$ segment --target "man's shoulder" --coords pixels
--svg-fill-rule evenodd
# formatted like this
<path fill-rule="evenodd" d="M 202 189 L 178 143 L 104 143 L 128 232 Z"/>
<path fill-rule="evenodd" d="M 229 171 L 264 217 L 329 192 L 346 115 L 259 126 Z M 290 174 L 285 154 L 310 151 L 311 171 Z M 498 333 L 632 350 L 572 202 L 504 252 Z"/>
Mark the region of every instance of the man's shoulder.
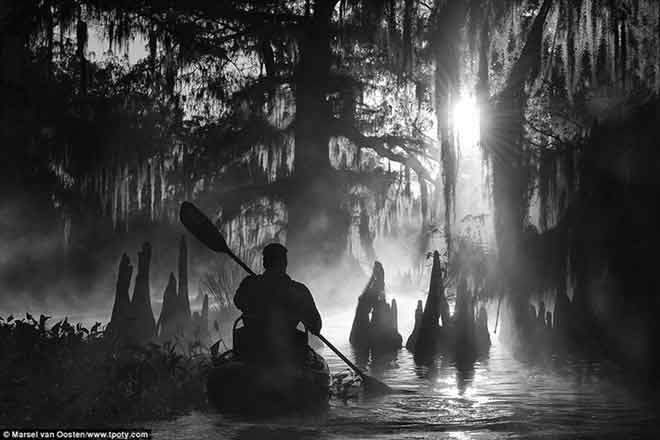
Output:
<path fill-rule="evenodd" d="M 296 281 L 292 279 L 291 282 L 292 289 L 293 289 L 297 292 L 303 293 L 306 294 L 311 294 L 311 293 L 307 286 L 304 284 L 300 282 Z"/>
<path fill-rule="evenodd" d="M 241 282 L 239 286 L 239 289 L 252 288 L 250 287 L 256 286 L 261 283 L 261 277 L 258 275 L 247 275 Z"/>

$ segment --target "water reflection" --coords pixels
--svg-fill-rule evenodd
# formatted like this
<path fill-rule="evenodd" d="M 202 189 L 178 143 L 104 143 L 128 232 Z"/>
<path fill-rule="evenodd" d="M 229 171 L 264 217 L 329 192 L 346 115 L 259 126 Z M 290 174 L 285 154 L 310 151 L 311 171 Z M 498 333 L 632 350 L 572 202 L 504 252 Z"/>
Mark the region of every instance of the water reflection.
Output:
<path fill-rule="evenodd" d="M 356 366 L 361 369 L 367 369 L 369 364 L 370 358 L 370 353 L 369 349 L 358 348 L 351 346 L 350 349 L 351 357 Z"/>
<path fill-rule="evenodd" d="M 457 365 L 456 372 L 456 387 L 460 396 L 464 395 L 466 390 L 472 383 L 475 374 L 474 365 L 466 366 L 468 365 L 464 365 L 459 368 Z"/>
<path fill-rule="evenodd" d="M 151 424 L 155 438 L 303 439 L 320 438 L 326 439 L 365 438 L 391 439 L 400 438 L 586 438 L 630 438 L 639 437 L 660 438 L 660 418 L 653 403 L 639 398 L 629 385 L 630 373 L 610 363 L 563 356 L 549 357 L 545 359 L 518 359 L 496 343 L 486 356 L 470 358 L 441 354 L 423 363 L 416 362 L 411 353 L 403 349 L 388 355 L 357 353 L 336 335 L 332 335 L 337 346 L 370 374 L 397 390 L 416 390 L 415 394 L 398 393 L 369 400 L 331 401 L 331 407 L 324 416 L 313 419 L 283 419 L 260 421 L 226 417 L 215 413 L 197 413 L 166 422 L 161 421 Z M 345 364 L 327 349 L 319 349 L 334 373 L 346 370 Z"/>
<path fill-rule="evenodd" d="M 434 357 L 421 360 L 413 356 L 414 364 L 414 372 L 417 378 L 432 381 L 436 381 L 441 372 L 455 371 L 455 382 L 450 382 L 456 384 L 456 388 L 461 394 L 465 389 L 473 380 L 475 373 L 476 358 L 454 358 L 445 354 L 439 354 Z M 488 356 L 483 356 L 479 362 L 482 367 L 487 365 Z"/>
<path fill-rule="evenodd" d="M 398 351 L 387 353 L 372 353 L 371 360 L 369 367 L 371 372 L 376 375 L 382 375 L 386 371 L 391 370 L 395 370 L 399 368 L 398 359 L 399 354 L 402 350 L 396 350 Z"/>

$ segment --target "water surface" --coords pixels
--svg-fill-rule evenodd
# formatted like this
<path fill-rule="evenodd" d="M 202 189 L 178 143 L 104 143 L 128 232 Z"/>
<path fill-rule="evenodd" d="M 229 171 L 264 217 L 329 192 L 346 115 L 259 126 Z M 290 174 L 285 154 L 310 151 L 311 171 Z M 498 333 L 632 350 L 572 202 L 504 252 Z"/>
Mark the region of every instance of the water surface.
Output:
<path fill-rule="evenodd" d="M 411 438 L 415 439 L 580 438 L 660 438 L 659 417 L 650 401 L 640 397 L 639 390 L 627 385 L 632 380 L 620 366 L 605 362 L 574 358 L 548 357 L 542 360 L 517 359 L 495 338 L 488 357 L 466 365 L 459 365 L 441 356 L 430 366 L 417 366 L 405 348 L 390 357 L 378 359 L 358 359 L 358 363 L 368 367 L 370 373 L 396 389 L 415 390 L 416 394 L 395 394 L 368 400 L 332 401 L 329 411 L 321 416 L 304 418 L 282 418 L 258 421 L 237 417 L 228 417 L 215 413 L 194 413 L 168 421 L 159 421 L 147 424 L 157 439 L 380 439 Z M 347 341 L 352 314 L 344 313 L 326 317 L 324 334 L 351 358 L 356 359 Z M 333 374 L 345 370 L 345 364 L 327 349 L 319 349 L 320 353 L 327 359 Z M 410 333 L 409 321 L 401 331 L 405 338 Z"/>

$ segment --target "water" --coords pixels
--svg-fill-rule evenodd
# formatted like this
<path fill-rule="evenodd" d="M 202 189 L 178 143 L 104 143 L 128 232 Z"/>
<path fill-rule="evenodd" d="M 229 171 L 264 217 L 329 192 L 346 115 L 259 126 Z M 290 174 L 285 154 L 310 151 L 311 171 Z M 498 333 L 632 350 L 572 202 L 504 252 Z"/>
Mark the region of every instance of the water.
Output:
<path fill-rule="evenodd" d="M 368 400 L 343 402 L 332 399 L 328 413 L 314 418 L 281 418 L 264 421 L 254 421 L 212 413 L 194 413 L 168 421 L 158 421 L 146 425 L 157 439 L 386 439 L 402 438 L 425 439 L 572 438 L 660 438 L 660 418 L 650 402 L 639 397 L 640 392 L 625 385 L 628 376 L 621 368 L 609 363 L 576 359 L 548 358 L 541 362 L 516 359 L 495 340 L 488 357 L 471 365 L 459 366 L 441 357 L 430 367 L 416 366 L 410 353 L 404 349 L 388 359 L 377 359 L 368 363 L 369 372 L 395 389 L 415 390 L 416 394 L 395 394 Z M 352 314 L 343 312 L 326 318 L 324 333 L 341 351 L 355 358 L 346 340 Z M 320 353 L 327 359 L 333 373 L 345 370 L 345 364 L 327 349 L 319 349 Z M 400 330 L 405 339 L 409 333 L 411 322 Z"/>

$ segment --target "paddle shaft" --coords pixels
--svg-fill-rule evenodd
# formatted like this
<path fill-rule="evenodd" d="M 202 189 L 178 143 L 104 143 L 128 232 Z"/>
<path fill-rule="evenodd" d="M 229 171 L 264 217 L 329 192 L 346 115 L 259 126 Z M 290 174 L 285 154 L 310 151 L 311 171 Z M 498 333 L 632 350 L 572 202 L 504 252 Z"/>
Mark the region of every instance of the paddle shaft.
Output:
<path fill-rule="evenodd" d="M 228 249 L 225 253 L 244 269 L 247 272 L 251 275 L 256 275 L 256 273 L 248 266 L 237 256 L 232 252 Z"/>
<path fill-rule="evenodd" d="M 361 377 L 366 380 L 365 374 L 355 365 L 346 357 L 332 344 L 322 335 L 320 334 L 315 335 L 327 346 L 339 357 L 352 369 Z"/>

